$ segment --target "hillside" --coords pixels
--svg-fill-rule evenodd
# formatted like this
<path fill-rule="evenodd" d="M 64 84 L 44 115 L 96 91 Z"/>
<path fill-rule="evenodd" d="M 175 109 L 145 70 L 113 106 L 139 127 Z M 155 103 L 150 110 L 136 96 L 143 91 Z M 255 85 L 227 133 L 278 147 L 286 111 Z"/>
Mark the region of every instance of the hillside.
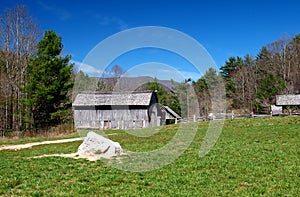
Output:
<path fill-rule="evenodd" d="M 154 81 L 154 78 L 147 76 L 141 76 L 139 77 L 123 77 L 116 79 L 118 78 L 99 78 L 98 80 L 103 82 L 107 85 L 105 86 L 111 87 L 114 91 L 114 89 L 119 90 L 117 89 L 128 91 L 132 91 L 137 90 L 135 91 L 143 90 L 146 84 Z M 160 84 L 168 91 L 172 90 L 172 89 L 176 88 L 176 86 L 177 82 L 173 82 L 170 80 L 163 80 L 157 79 Z"/>

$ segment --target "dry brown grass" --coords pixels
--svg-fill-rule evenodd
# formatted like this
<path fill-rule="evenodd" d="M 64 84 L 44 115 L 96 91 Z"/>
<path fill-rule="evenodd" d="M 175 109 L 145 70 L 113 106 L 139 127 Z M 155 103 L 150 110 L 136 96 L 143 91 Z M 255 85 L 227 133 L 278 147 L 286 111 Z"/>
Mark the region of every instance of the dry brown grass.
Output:
<path fill-rule="evenodd" d="M 18 132 L 14 132 L 9 135 L 6 139 L 12 139 L 31 138 L 58 138 L 74 134 L 77 132 L 75 128 L 74 127 L 73 122 L 72 124 L 68 123 L 69 124 L 63 124 L 53 127 L 47 129 L 43 129 L 35 131 Z M 5 139 L 6 138 L 2 139 L 5 140 Z"/>

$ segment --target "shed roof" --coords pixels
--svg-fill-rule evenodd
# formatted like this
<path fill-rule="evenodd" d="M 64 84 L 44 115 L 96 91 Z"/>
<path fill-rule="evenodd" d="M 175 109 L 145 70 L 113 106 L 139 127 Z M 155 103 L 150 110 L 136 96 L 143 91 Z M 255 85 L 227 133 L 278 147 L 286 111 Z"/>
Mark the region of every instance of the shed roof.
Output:
<path fill-rule="evenodd" d="M 276 95 L 276 105 L 282 106 L 285 105 L 300 105 L 300 94 L 296 94 L 298 95 Z"/>
<path fill-rule="evenodd" d="M 151 99 L 154 93 L 153 91 L 148 91 L 146 92 L 103 92 L 83 93 L 79 93 L 76 97 L 73 103 L 73 106 L 126 106 L 149 106 L 151 101 Z"/>
<path fill-rule="evenodd" d="M 167 106 L 162 106 L 161 109 L 164 110 L 173 116 L 174 118 L 181 119 L 181 117 L 174 111 L 169 107 Z"/>

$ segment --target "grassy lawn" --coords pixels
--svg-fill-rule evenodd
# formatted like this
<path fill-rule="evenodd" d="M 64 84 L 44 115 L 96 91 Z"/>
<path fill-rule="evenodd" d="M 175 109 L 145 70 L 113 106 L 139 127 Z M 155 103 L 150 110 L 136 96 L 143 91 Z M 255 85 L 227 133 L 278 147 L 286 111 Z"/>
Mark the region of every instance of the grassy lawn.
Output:
<path fill-rule="evenodd" d="M 83 159 L 76 160 L 69 158 L 56 157 L 30 158 L 34 156 L 56 153 L 69 153 L 76 152 L 81 142 L 36 146 L 31 148 L 17 151 L 0 151 L 0 195 L 7 196 L 38 196 L 42 195 L 51 196 L 76 196 L 80 195 L 89 196 L 300 196 L 300 117 L 278 117 L 276 118 L 249 119 L 226 121 L 221 135 L 216 145 L 205 157 L 199 158 L 199 150 L 208 126 L 207 122 L 199 123 L 198 131 L 191 145 L 179 158 L 169 165 L 156 170 L 144 172 L 129 172 L 118 170 L 107 165 L 102 161 L 90 162 Z M 134 137 L 123 131 L 104 131 L 109 138 L 119 142 L 124 149 L 137 152 L 153 150 L 163 146 L 174 136 L 178 125 L 171 125 L 165 127 L 158 133 L 151 137 L 145 138 Z"/>

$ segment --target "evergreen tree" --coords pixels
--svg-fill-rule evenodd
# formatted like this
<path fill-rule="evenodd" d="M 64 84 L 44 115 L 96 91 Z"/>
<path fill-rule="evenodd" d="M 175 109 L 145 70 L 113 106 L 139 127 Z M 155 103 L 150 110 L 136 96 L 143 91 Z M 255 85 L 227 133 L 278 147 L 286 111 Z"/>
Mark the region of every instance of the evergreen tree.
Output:
<path fill-rule="evenodd" d="M 177 95 L 172 92 L 172 91 L 168 93 L 165 88 L 161 85 L 159 83 L 157 78 L 155 78 L 153 82 L 148 82 L 145 87 L 145 90 L 152 90 L 157 91 L 157 95 L 159 104 L 162 105 L 168 106 L 178 114 L 181 115 L 181 108 L 180 103 L 177 97 Z"/>
<path fill-rule="evenodd" d="M 273 71 L 273 66 L 271 62 L 272 56 L 270 51 L 264 45 L 260 51 L 257 56 L 256 59 L 257 62 L 256 67 L 257 71 L 259 75 L 264 77 L 267 73 L 271 73 L 272 69 Z"/>
<path fill-rule="evenodd" d="M 167 91 L 160 85 L 157 78 L 155 78 L 153 82 L 148 82 L 145 87 L 146 90 L 152 90 L 157 91 L 157 95 L 159 103 L 159 104 L 164 105 L 168 105 L 167 99 L 168 95 Z"/>
<path fill-rule="evenodd" d="M 236 57 L 230 57 L 228 61 L 226 61 L 225 65 L 220 68 L 222 76 L 225 81 L 226 85 L 226 96 L 230 98 L 232 98 L 235 91 L 234 84 L 232 80 L 232 78 L 235 73 L 237 68 L 242 64 L 243 64 L 243 59 L 240 57 L 234 58 Z"/>
<path fill-rule="evenodd" d="M 258 89 L 256 96 L 257 99 L 255 103 L 257 110 L 258 113 L 262 113 L 263 111 L 263 107 L 265 106 L 269 106 L 273 104 L 275 104 L 275 95 L 283 93 L 282 91 L 284 90 L 285 86 L 285 82 L 280 78 L 271 73 L 268 73 L 266 77 L 261 80 L 259 84 Z"/>
<path fill-rule="evenodd" d="M 42 40 L 38 44 L 38 50 L 36 56 L 32 58 L 31 64 L 29 63 L 26 75 L 28 83 L 25 87 L 25 92 L 27 93 L 27 97 L 24 101 L 25 106 L 27 107 L 28 117 L 32 127 L 36 129 L 43 128 L 59 124 L 63 116 L 67 114 L 67 112 L 71 105 L 68 94 L 73 85 L 71 77 L 73 65 L 69 63 L 71 56 L 62 57 L 61 54 L 63 48 L 62 39 L 53 31 L 46 31 Z"/>
<path fill-rule="evenodd" d="M 216 88 L 219 84 L 219 78 L 217 72 L 214 68 L 209 68 L 202 77 L 201 80 L 202 78 L 205 82 L 205 83 L 208 87 L 208 88 L 212 90 Z"/>

